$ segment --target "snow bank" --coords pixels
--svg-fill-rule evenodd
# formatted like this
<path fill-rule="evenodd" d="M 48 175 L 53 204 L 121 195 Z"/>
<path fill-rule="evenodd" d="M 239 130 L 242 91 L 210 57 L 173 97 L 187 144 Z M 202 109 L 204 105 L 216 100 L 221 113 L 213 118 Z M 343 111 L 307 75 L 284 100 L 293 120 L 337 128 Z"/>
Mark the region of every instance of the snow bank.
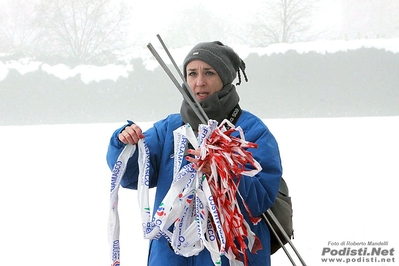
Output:
<path fill-rule="evenodd" d="M 0 60 L 0 81 L 4 80 L 7 76 L 9 72 L 9 70 L 6 65 L 2 62 Z"/>
<path fill-rule="evenodd" d="M 53 66 L 46 64 L 42 64 L 42 70 L 47 73 L 55 76 L 63 80 L 73 77 L 79 74 L 81 76 L 81 80 L 86 84 L 90 83 L 94 81 L 98 82 L 104 80 L 108 80 L 117 81 L 121 77 L 128 77 L 129 73 L 134 69 L 131 65 L 118 65 L 112 64 L 104 66 L 85 65 L 81 65 L 71 68 L 63 64 L 60 64 Z"/>
<path fill-rule="evenodd" d="M 19 60 L 14 60 L 6 61 L 4 64 L 1 60 L 0 63 L 0 81 L 4 80 L 7 76 L 9 72 L 9 70 L 13 69 L 17 71 L 22 75 L 39 70 L 39 68 L 42 63 L 37 61 L 35 61 L 30 58 L 24 58 Z"/>
<path fill-rule="evenodd" d="M 130 65 L 120 65 L 110 64 L 105 66 L 81 65 L 71 68 L 63 64 L 51 65 L 32 60 L 30 57 L 18 60 L 13 60 L 4 62 L 0 61 L 0 81 L 4 80 L 7 76 L 10 70 L 14 69 L 23 75 L 40 69 L 48 74 L 53 75 L 63 80 L 80 75 L 82 80 L 85 84 L 95 81 L 111 80 L 114 81 L 121 77 L 126 77 L 134 68 Z M 385 50 L 395 53 L 399 53 L 399 38 L 393 39 L 367 39 L 346 41 L 346 40 L 317 41 L 311 42 L 301 42 L 289 44 L 273 44 L 266 47 L 258 48 L 251 48 L 244 46 L 234 46 L 234 48 L 240 56 L 244 59 L 250 54 L 254 53 L 260 56 L 264 55 L 281 54 L 291 51 L 295 51 L 302 54 L 303 53 L 314 52 L 322 54 L 353 50 L 364 48 L 373 48 Z M 142 58 L 146 69 L 153 70 L 159 66 L 157 62 L 146 47 L 140 52 L 132 55 L 128 58 Z M 182 62 L 185 56 L 191 47 L 185 47 L 170 51 L 177 63 Z M 160 54 L 164 59 L 168 58 Z M 157 48 L 160 52 L 163 50 Z"/>
<path fill-rule="evenodd" d="M 301 54 L 305 53 L 314 52 L 322 54 L 330 53 L 343 52 L 365 48 L 372 48 L 384 50 L 389 51 L 395 53 L 399 53 L 399 38 L 394 39 L 366 39 L 346 41 L 344 40 L 317 41 L 311 42 L 301 42 L 289 44 L 272 44 L 267 47 L 263 48 L 257 48 L 249 49 L 247 53 L 257 53 L 261 56 L 263 55 L 282 54 L 288 51 L 294 51 Z"/>

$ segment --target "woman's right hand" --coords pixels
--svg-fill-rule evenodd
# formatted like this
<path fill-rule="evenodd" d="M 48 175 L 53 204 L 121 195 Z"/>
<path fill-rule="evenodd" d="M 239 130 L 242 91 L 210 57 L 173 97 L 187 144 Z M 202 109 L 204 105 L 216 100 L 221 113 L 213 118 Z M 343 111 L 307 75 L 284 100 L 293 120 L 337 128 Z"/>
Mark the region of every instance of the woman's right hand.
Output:
<path fill-rule="evenodd" d="M 142 132 L 141 128 L 135 124 L 132 124 L 132 125 L 125 127 L 125 129 L 118 135 L 118 139 L 123 143 L 126 144 L 130 143 L 129 144 L 133 145 L 137 144 L 139 140 L 145 137 L 145 136 Z"/>

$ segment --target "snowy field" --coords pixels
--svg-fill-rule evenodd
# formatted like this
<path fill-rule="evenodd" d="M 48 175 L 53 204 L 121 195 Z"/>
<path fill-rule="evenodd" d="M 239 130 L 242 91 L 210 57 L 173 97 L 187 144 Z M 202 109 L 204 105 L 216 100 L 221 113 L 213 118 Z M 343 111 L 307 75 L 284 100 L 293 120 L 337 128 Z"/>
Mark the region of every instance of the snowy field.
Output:
<path fill-rule="evenodd" d="M 399 116 L 392 117 L 301 119 L 269 119 L 265 121 L 278 140 L 283 161 L 284 177 L 289 186 L 293 202 L 295 238 L 293 242 L 309 266 L 328 265 L 399 265 L 396 256 L 384 252 L 398 247 L 399 237 L 397 226 L 399 222 L 397 205 L 399 201 L 397 181 L 399 174 Z M 53 266 L 69 266 L 73 265 L 104 266 L 109 265 L 107 230 L 110 178 L 111 174 L 106 164 L 105 158 L 109 137 L 120 124 L 86 124 L 19 126 L 0 126 L 1 191 L 0 196 L 2 214 L 0 219 L 1 265 L 25 266 L 30 265 Z M 121 242 L 122 266 L 146 265 L 148 241 L 142 239 L 136 191 L 121 189 L 120 194 Z M 27 58 L 16 61 L 0 62 L 0 81 L 4 80 L 13 68 L 23 75 L 40 69 L 63 80 L 80 74 L 84 83 L 103 80 L 116 80 L 132 71 L 131 66 L 78 66 L 72 69 L 64 65 L 50 66 Z M 237 47 L 237 51 L 244 59 L 250 51 L 262 54 L 283 53 L 291 49 L 301 53 L 315 51 L 322 54 L 371 47 L 398 53 L 399 39 L 382 40 L 336 41 L 277 45 L 253 51 L 245 47 Z M 339 255 L 337 250 L 368 248 L 369 253 L 374 247 L 383 249 L 379 255 Z M 273 265 L 291 265 L 283 252 L 279 252 L 271 257 Z M 147 69 L 152 69 L 159 66 L 146 50 L 142 55 Z M 176 61 L 181 62 L 188 48 L 173 52 Z M 343 262 L 321 262 L 325 258 L 343 259 Z M 144 128 L 150 127 L 150 122 L 140 124 Z M 322 252 L 329 249 L 330 253 L 323 256 Z M 382 244 L 373 247 L 369 242 Z M 332 256 L 334 250 L 338 253 Z"/>
<path fill-rule="evenodd" d="M 86 124 L 0 127 L 1 192 L 0 197 L 2 213 L 0 223 L 1 247 L 1 265 L 16 265 L 67 266 L 76 265 L 109 266 L 107 231 L 110 176 L 105 159 L 109 137 L 120 124 Z M 399 243 L 397 226 L 399 222 L 397 204 L 399 200 L 397 189 L 399 146 L 399 117 L 372 117 L 366 118 L 290 119 L 264 120 L 279 142 L 285 177 L 293 199 L 295 238 L 293 242 L 309 266 L 344 264 L 336 262 L 321 262 L 323 248 L 343 248 L 333 246 L 332 242 L 384 242 L 383 249 L 397 248 Z M 121 189 L 120 197 L 122 265 L 146 265 L 147 241 L 142 239 L 135 191 Z M 380 262 L 393 256 L 379 254 L 374 262 L 350 262 L 346 265 L 398 265 L 398 262 Z M 274 265 L 291 265 L 281 250 L 271 258 Z M 338 256 L 334 258 L 356 259 L 360 256 Z M 347 244 L 347 248 L 357 249 L 360 247 Z M 142 128 L 148 127 L 150 123 L 141 123 Z"/>

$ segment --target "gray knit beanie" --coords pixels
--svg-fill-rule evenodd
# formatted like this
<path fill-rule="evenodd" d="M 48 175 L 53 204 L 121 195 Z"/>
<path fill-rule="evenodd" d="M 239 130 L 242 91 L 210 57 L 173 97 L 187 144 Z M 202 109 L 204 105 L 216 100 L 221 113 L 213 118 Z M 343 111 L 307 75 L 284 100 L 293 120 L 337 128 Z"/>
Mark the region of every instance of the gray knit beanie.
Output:
<path fill-rule="evenodd" d="M 213 67 L 220 77 L 224 85 L 231 84 L 236 77 L 238 72 L 239 79 L 238 86 L 241 82 L 240 68 L 243 73 L 246 81 L 248 81 L 245 72 L 245 64 L 241 58 L 235 53 L 233 49 L 225 45 L 218 41 L 212 42 L 206 42 L 200 43 L 193 47 L 193 49 L 189 52 L 184 61 L 183 64 L 184 77 L 186 78 L 187 76 L 186 68 L 189 62 L 196 60 L 200 60 L 208 64 Z"/>

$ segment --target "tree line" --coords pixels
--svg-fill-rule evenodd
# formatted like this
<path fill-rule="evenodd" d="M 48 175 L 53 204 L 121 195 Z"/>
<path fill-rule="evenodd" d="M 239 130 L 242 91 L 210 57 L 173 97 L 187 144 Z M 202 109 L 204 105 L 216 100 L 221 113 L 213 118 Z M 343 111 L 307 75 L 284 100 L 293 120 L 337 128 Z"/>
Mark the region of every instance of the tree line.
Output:
<path fill-rule="evenodd" d="M 263 118 L 337 117 L 356 116 L 386 116 L 399 115 L 398 93 L 399 76 L 396 72 L 399 67 L 399 54 L 373 48 L 363 48 L 356 50 L 323 54 L 312 52 L 301 54 L 291 50 L 281 54 L 263 55 L 251 54 L 245 59 L 249 81 L 237 86 L 241 107 L 254 113 Z M 0 82 L 0 125 L 62 124 L 73 123 L 99 123 L 122 122 L 128 119 L 142 122 L 159 120 L 171 113 L 179 113 L 182 97 L 160 66 L 153 71 L 145 69 L 142 59 L 135 59 L 131 62 L 133 69 L 127 77 L 120 77 L 117 81 L 105 80 L 98 82 L 84 83 L 79 75 L 64 80 L 49 74 L 42 70 L 23 74 L 11 69 L 6 78 Z"/>
<path fill-rule="evenodd" d="M 78 64 L 82 63 L 99 64 L 113 63 L 118 60 L 120 55 L 125 55 L 136 45 L 143 45 L 138 38 L 133 40 L 130 33 L 143 25 L 131 25 L 132 12 L 139 5 L 131 4 L 123 0 L 4 0 L 0 5 L 0 53 L 15 59 L 28 56 L 49 63 L 59 63 Z M 222 40 L 226 43 L 241 42 L 246 45 L 259 47 L 266 46 L 272 43 L 304 41 L 316 38 L 317 34 L 311 34 L 312 16 L 316 7 L 316 0 L 266 0 L 260 3 L 258 11 L 245 20 L 240 18 L 240 25 L 231 30 L 231 24 L 220 16 L 221 10 L 214 13 L 207 7 L 200 4 L 194 4 L 173 18 L 165 22 L 167 29 L 163 37 L 169 45 L 173 48 L 196 44 L 198 42 L 209 40 Z"/>

